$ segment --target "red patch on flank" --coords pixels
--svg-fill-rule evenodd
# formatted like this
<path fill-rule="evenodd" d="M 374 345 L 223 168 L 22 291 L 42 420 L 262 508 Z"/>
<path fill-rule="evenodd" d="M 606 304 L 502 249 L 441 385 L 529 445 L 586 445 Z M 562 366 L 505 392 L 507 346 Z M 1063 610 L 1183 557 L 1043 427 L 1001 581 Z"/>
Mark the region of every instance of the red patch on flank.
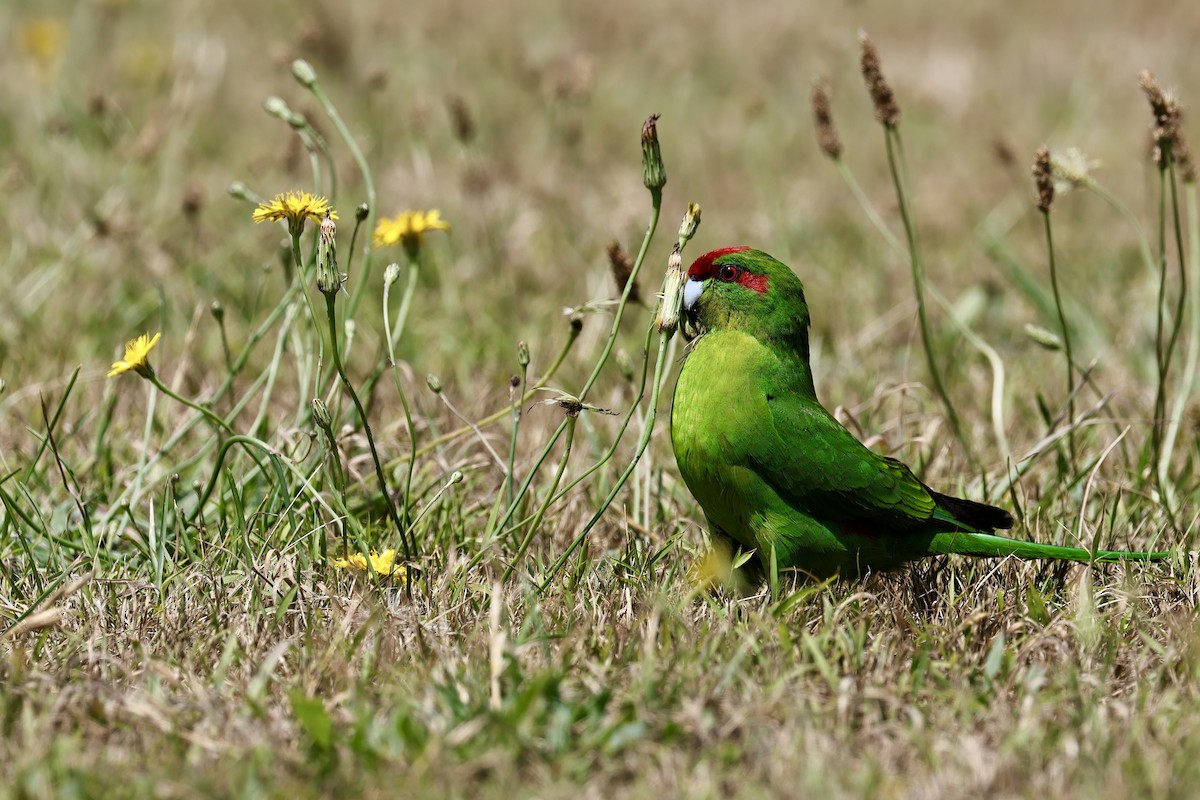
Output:
<path fill-rule="evenodd" d="M 737 283 L 754 291 L 760 294 L 765 294 L 767 290 L 769 282 L 767 276 L 743 271 L 738 278 Z"/>
<path fill-rule="evenodd" d="M 714 250 L 704 254 L 695 260 L 688 271 L 688 278 L 701 281 L 715 276 L 720 268 L 713 262 L 721 257 L 733 253 L 742 252 L 752 249 L 747 246 L 736 246 Z"/>

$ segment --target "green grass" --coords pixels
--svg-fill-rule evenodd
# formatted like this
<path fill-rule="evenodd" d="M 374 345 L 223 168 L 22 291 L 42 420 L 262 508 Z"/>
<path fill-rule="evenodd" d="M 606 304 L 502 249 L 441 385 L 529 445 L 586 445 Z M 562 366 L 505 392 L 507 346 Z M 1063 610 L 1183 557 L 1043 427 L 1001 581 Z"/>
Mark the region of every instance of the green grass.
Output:
<path fill-rule="evenodd" d="M 1147 462 L 1156 394 L 1157 264 L 1145 264 L 1140 236 L 1158 248 L 1158 173 L 1146 156 L 1150 115 L 1135 76 L 1145 66 L 1190 102 L 1196 10 L 1105 2 L 1076 18 L 1029 2 L 964 10 L 922 0 L 897 10 L 856 5 L 605 4 L 445 3 L 401 13 L 383 3 L 302 8 L 290 3 L 163 5 L 132 0 L 0 9 L 8 44 L 0 131 L 0 236 L 5 283 L 0 315 L 0 797 L 361 795 L 370 797 L 1189 796 L 1200 777 L 1196 606 L 1197 404 L 1185 397 L 1177 445 L 1162 474 Z M 660 227 L 641 270 L 640 297 L 654 299 L 686 203 L 701 203 L 705 219 L 684 257 L 729 244 L 755 244 L 792 265 L 805 282 L 813 317 L 814 370 L 821 398 L 865 441 L 912 464 L 932 486 L 1011 507 L 1022 537 L 1049 543 L 1179 551 L 1169 563 L 1104 567 L 937 559 L 896 574 L 738 595 L 696 590 L 687 569 L 704 551 L 703 518 L 677 474 L 663 423 L 682 343 L 668 345 L 658 423 L 627 484 L 618 485 L 648 424 L 657 349 L 652 307 L 629 303 L 593 388 L 577 421 L 564 459 L 564 408 L 539 401 L 579 392 L 597 365 L 615 317 L 606 246 L 614 238 L 636 255 L 650 217 L 637 135 L 655 111 L 668 175 Z M 317 183 L 300 137 L 260 106 L 275 95 L 312 122 L 334 154 L 342 315 L 363 276 L 365 228 L 349 243 L 366 184 L 335 124 L 289 72 L 294 57 L 308 58 L 372 168 L 379 215 L 437 207 L 454 229 L 428 235 L 395 370 L 387 368 L 383 281 L 389 260 L 404 265 L 389 294 L 392 324 L 411 269 L 401 248 L 375 249 L 352 334 L 336 326 L 394 500 L 419 549 L 409 585 L 332 567 L 349 550 L 399 548 L 361 418 L 333 368 L 324 300 L 311 280 L 287 292 L 285 231 L 250 221 L 252 206 L 225 193 L 233 180 L 266 198 L 290 189 L 332 191 L 326 166 Z M 848 165 L 894 237 L 904 238 L 882 138 L 856 70 L 858 27 L 871 31 L 900 104 L 909 190 L 927 281 L 1004 365 L 1002 436 L 1026 468 L 1010 481 L 992 414 L 994 369 L 937 302 L 929 302 L 930 342 L 977 468 L 971 469 L 928 378 L 908 258 L 888 245 L 816 144 L 807 103 L 811 77 L 826 75 Z M 1062 353 L 1039 348 L 1024 326 L 1060 329 L 1029 166 L 1041 142 L 1101 159 L 1096 178 L 1132 211 L 1136 226 L 1095 191 L 1059 195 L 1052 216 L 1059 285 L 1077 364 L 1095 367 L 1075 400 L 1082 426 L 1053 444 L 1067 410 Z M 217 428 L 136 376 L 104 377 L 122 342 L 146 331 L 164 333 L 150 360 L 165 387 L 227 419 L 240 436 L 220 461 Z M 527 390 L 566 352 L 547 389 L 525 399 L 514 445 L 511 416 L 519 341 L 530 348 Z M 26 48 L 25 23 L 45 16 L 64 26 L 61 54 L 40 66 Z M 1173 411 L 1192 336 L 1187 313 L 1164 396 Z M 613 490 L 616 500 L 559 573 L 552 568 Z M 1180 289 L 1175 243 L 1168 235 L 1168 324 Z M 325 399 L 333 418 L 328 435 L 311 418 L 312 397 Z M 533 476 L 505 526 L 510 462 L 517 487 Z M 418 450 L 406 505 L 410 443 L 404 397 Z M 464 423 L 500 413 L 498 423 L 451 437 Z M 210 306 L 220 303 L 229 356 Z"/>

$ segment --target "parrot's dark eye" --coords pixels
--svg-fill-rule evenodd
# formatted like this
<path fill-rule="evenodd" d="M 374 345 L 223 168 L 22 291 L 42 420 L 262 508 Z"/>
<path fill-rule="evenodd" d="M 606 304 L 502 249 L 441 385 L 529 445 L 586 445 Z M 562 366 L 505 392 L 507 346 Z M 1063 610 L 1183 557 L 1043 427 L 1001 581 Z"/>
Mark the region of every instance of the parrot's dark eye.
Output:
<path fill-rule="evenodd" d="M 733 282 L 737 280 L 740 271 L 737 267 L 730 265 L 724 265 L 719 269 L 718 276 L 721 281 L 726 282 Z"/>

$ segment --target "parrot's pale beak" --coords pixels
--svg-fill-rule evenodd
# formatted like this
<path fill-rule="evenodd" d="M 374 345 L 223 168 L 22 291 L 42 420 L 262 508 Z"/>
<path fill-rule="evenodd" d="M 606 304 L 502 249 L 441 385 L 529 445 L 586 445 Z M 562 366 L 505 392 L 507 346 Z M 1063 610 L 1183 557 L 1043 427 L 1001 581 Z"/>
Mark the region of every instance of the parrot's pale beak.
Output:
<path fill-rule="evenodd" d="M 683 301 L 684 319 L 680 329 L 685 339 L 690 342 L 701 332 L 697 317 L 697 304 L 703 289 L 703 282 L 689 278 L 684 286 Z"/>

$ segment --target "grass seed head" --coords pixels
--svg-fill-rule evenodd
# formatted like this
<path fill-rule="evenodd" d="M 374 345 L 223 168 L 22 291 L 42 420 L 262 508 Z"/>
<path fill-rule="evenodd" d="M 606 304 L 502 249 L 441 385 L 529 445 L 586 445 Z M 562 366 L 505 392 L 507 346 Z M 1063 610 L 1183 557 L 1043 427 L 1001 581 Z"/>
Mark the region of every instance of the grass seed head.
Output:
<path fill-rule="evenodd" d="M 1049 148 L 1044 144 L 1037 150 L 1032 170 L 1038 197 L 1038 209 L 1044 213 L 1049 213 L 1053 205 L 1055 190 Z"/>
<path fill-rule="evenodd" d="M 607 251 L 610 267 L 619 294 L 624 292 L 633 270 L 633 262 L 625 250 L 617 240 L 613 240 L 608 244 Z M 640 302 L 639 286 L 635 281 L 629 292 L 629 300 L 633 302 Z"/>
<path fill-rule="evenodd" d="M 1163 90 L 1155 77 L 1147 70 L 1142 70 L 1138 75 L 1138 80 L 1150 104 L 1153 117 L 1152 134 L 1155 144 L 1152 157 L 1161 170 L 1168 166 L 1166 158 L 1173 154 L 1172 147 L 1182 136 L 1180 129 L 1181 107 L 1175 98 Z"/>
<path fill-rule="evenodd" d="M 898 125 L 900 118 L 900 111 L 891 88 L 882 72 L 880 59 L 877 49 L 865 31 L 859 31 L 859 39 L 862 51 L 861 58 L 861 71 L 874 106 L 876 120 L 887 127 L 893 128 Z"/>
<path fill-rule="evenodd" d="M 816 129 L 818 145 L 827 156 L 836 161 L 840 158 L 843 148 L 832 118 L 829 96 L 824 82 L 819 79 L 812 84 L 811 101 Z"/>

